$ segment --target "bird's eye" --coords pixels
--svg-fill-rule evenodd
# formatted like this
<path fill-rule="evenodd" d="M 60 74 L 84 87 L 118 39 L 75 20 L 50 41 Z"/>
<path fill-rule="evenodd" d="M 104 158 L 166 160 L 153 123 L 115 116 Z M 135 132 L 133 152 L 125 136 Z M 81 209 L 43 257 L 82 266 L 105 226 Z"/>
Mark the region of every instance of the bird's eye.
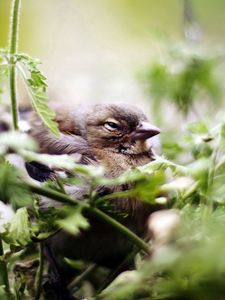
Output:
<path fill-rule="evenodd" d="M 116 131 L 120 129 L 119 123 L 118 125 L 117 123 L 108 121 L 109 122 L 105 122 L 104 125 L 105 128 L 111 131 Z"/>

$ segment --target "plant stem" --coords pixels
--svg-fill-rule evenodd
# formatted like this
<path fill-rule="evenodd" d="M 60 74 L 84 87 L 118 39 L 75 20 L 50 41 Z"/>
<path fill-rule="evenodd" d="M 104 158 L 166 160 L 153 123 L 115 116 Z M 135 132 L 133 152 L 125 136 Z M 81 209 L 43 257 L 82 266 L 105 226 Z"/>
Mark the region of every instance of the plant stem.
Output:
<path fill-rule="evenodd" d="M 124 270 L 125 270 L 128 265 L 130 265 L 133 260 L 135 256 L 139 251 L 139 250 L 136 246 L 135 249 L 130 253 L 128 255 L 116 269 L 112 270 L 108 276 L 105 279 L 98 290 L 97 289 L 96 295 L 98 295 L 109 285 L 110 285 L 113 280 Z"/>
<path fill-rule="evenodd" d="M 3 258 L 4 253 L 2 241 L 1 234 L 0 236 L 0 254 L 1 258 L 0 261 L 0 285 L 4 285 L 6 293 L 10 294 L 10 289 L 9 285 L 8 272 L 6 262 L 4 260 L 4 256 Z"/>
<path fill-rule="evenodd" d="M 64 203 L 75 205 L 80 205 L 84 208 L 83 209 L 94 215 L 94 216 L 108 224 L 126 236 L 131 241 L 140 249 L 144 250 L 145 252 L 149 254 L 149 247 L 147 243 L 140 238 L 134 233 L 126 227 L 105 213 L 97 208 L 91 206 L 87 203 L 74 199 L 69 196 L 45 187 L 41 187 L 35 186 L 29 183 L 24 183 L 25 187 L 27 188 L 34 193 L 51 198 L 51 199 Z"/>
<path fill-rule="evenodd" d="M 130 241 L 131 241 L 141 249 L 145 251 L 147 253 L 149 253 L 149 247 L 147 243 L 141 239 L 139 237 L 126 227 L 108 215 L 97 208 L 92 208 L 92 212 L 93 212 L 95 216 L 107 223 L 128 237 Z"/>
<path fill-rule="evenodd" d="M 220 138 L 218 138 L 217 143 L 215 146 L 215 147 L 211 156 L 211 164 L 208 173 L 208 178 L 206 194 L 206 198 L 209 210 L 212 212 L 214 208 L 214 204 L 211 196 L 211 192 L 212 190 L 215 177 L 217 160 L 218 155 L 220 146 Z"/>
<path fill-rule="evenodd" d="M 44 252 L 43 247 L 44 247 L 42 242 L 40 243 L 39 256 L 39 267 L 37 271 L 36 277 L 35 288 L 36 286 L 36 291 L 35 300 L 39 300 L 41 295 L 42 287 L 43 272 L 44 266 Z"/>
<path fill-rule="evenodd" d="M 200 26 L 198 22 L 194 13 L 193 4 L 191 0 L 183 0 L 183 31 L 184 37 L 188 40 L 199 42 L 201 40 L 202 36 L 202 31 Z"/>
<path fill-rule="evenodd" d="M 9 70 L 10 89 L 11 105 L 12 115 L 13 127 L 16 131 L 18 128 L 18 110 L 17 106 L 16 87 L 16 75 L 15 58 L 14 56 L 17 51 L 18 41 L 19 24 L 20 8 L 21 0 L 13 0 L 12 2 L 11 17 L 10 23 L 9 44 L 9 52 L 10 56 L 9 63 L 10 61 Z"/>
<path fill-rule="evenodd" d="M 92 273 L 97 269 L 97 265 L 96 264 L 92 264 L 80 275 L 73 280 L 72 281 L 68 286 L 68 288 L 72 293 L 76 293 L 75 292 L 78 288 L 81 283 Z"/>
<path fill-rule="evenodd" d="M 75 205 L 79 205 L 83 207 L 84 208 L 90 208 L 89 204 L 75 199 L 67 195 L 49 188 L 37 186 L 33 185 L 29 183 L 24 183 L 24 187 L 30 189 L 31 191 L 32 192 L 37 194 L 40 195 L 48 197 L 52 199 L 60 202 L 63 203 Z"/>

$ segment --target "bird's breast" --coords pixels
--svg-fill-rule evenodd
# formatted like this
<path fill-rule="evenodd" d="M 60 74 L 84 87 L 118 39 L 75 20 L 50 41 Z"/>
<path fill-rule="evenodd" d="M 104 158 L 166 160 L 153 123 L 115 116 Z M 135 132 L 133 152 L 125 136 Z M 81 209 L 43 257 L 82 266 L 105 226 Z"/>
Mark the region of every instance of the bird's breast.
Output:
<path fill-rule="evenodd" d="M 99 161 L 99 163 L 105 167 L 105 176 L 108 178 L 115 178 L 121 175 L 128 170 L 129 170 L 138 166 L 144 165 L 148 163 L 152 160 L 150 155 L 147 154 L 131 156 L 118 153 L 113 153 L 109 151 L 105 150 L 101 150 L 97 149 L 95 154 Z M 129 215 L 132 220 L 131 224 L 137 226 L 137 220 L 141 221 L 142 225 L 140 226 L 143 230 L 143 224 L 146 217 L 150 213 L 149 209 L 152 208 L 147 204 L 141 201 L 134 196 L 128 196 L 124 197 L 118 198 L 111 200 L 116 211 L 124 212 Z M 108 188 L 103 187 L 103 193 L 105 189 L 108 195 L 109 194 L 126 191 L 132 189 L 133 184 L 129 183 L 130 184 L 112 186 Z M 130 226 L 127 224 L 128 228 Z"/>
<path fill-rule="evenodd" d="M 132 155 L 124 154 L 115 152 L 105 149 L 94 149 L 94 153 L 100 165 L 102 165 L 105 169 L 105 176 L 109 178 L 114 178 L 119 176 L 123 174 L 124 172 L 136 167 L 144 165 L 148 163 L 152 160 L 151 157 L 148 152 Z"/>

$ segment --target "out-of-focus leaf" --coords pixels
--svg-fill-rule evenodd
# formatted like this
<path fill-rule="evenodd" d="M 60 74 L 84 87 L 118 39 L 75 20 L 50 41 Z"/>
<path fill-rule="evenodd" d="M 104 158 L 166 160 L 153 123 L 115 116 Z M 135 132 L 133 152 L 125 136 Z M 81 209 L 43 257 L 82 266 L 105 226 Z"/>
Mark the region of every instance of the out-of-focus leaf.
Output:
<path fill-rule="evenodd" d="M 70 207 L 64 208 L 64 213 L 66 213 L 68 215 L 64 218 L 56 221 L 56 225 L 57 224 L 66 231 L 67 231 L 72 234 L 78 234 L 80 231 L 80 229 L 87 229 L 89 226 L 89 224 L 87 220 L 82 214 L 82 208 L 78 206 L 79 207 L 73 208 L 68 208 Z"/>
<path fill-rule="evenodd" d="M 93 181 L 97 181 L 102 179 L 104 175 L 104 168 L 100 166 L 96 166 L 86 165 L 77 164 L 77 156 L 75 155 L 66 155 L 68 154 L 59 155 L 41 154 L 25 150 L 23 150 L 19 153 L 28 161 L 36 161 L 40 163 L 45 164 L 49 167 L 52 168 L 65 169 L 71 171 L 72 171 L 76 174 L 84 175 L 88 178 L 92 178 Z"/>
<path fill-rule="evenodd" d="M 168 73 L 168 68 L 166 65 L 162 64 L 154 64 L 146 74 L 146 78 L 145 83 L 146 83 L 146 87 L 148 90 L 149 94 L 153 94 L 156 99 L 160 100 L 166 96 L 170 87 L 171 83 L 171 81 L 170 77 Z M 148 84 L 151 83 L 150 85 Z"/>
<path fill-rule="evenodd" d="M 7 205 L 0 201 L 0 232 L 2 227 L 2 226 L 8 222 L 12 219 L 14 215 L 14 211 L 13 211 L 11 206 L 9 205 Z"/>
<path fill-rule="evenodd" d="M 21 208 L 19 209 L 18 209 L 15 215 L 9 223 L 4 226 L 5 230 L 2 234 L 2 236 L 5 242 L 11 245 L 18 246 L 24 246 L 28 245 L 32 240 L 31 239 L 33 235 L 31 229 L 31 224 L 29 220 L 29 216 L 26 208 Z"/>
<path fill-rule="evenodd" d="M 160 189 L 165 192 L 176 191 L 184 191 L 190 188 L 195 183 L 193 179 L 189 177 L 180 177 L 168 183 L 162 185 Z"/>
<path fill-rule="evenodd" d="M 103 177 L 104 175 L 104 167 L 102 166 L 98 166 L 84 165 L 78 164 L 74 167 L 74 171 L 84 175 L 87 175 L 93 178 L 93 181 L 96 178 Z"/>
<path fill-rule="evenodd" d="M 220 134 L 223 139 L 225 139 L 225 123 L 223 122 L 222 121 Z"/>
<path fill-rule="evenodd" d="M 74 269 L 77 270 L 82 270 L 84 267 L 84 262 L 79 260 L 73 260 L 68 258 L 64 258 L 65 262 Z"/>
<path fill-rule="evenodd" d="M 169 160 L 176 161 L 174 160 L 179 161 L 179 155 L 183 153 L 183 152 L 187 150 L 187 146 L 186 148 L 182 143 L 182 141 L 179 136 L 177 132 L 167 130 L 166 133 L 162 133 L 160 136 L 162 137 L 160 139 L 163 151 L 163 155 L 169 159 Z"/>
<path fill-rule="evenodd" d="M 188 128 L 192 133 L 196 134 L 205 135 L 203 134 L 208 134 L 209 132 L 209 131 L 208 127 L 206 123 L 202 121 L 198 121 L 200 122 L 195 122 L 190 124 Z"/>
<path fill-rule="evenodd" d="M 6 82 L 9 71 L 8 63 L 6 59 L 6 50 L 2 49 L 0 49 L 0 104 L 2 100 L 2 93 L 3 95 L 6 89 L 7 85 L 7 83 Z"/>
<path fill-rule="evenodd" d="M 74 158 L 70 156 L 65 154 L 61 155 L 57 155 L 41 154 L 25 150 L 19 152 L 27 161 L 36 161 L 40 163 L 46 164 L 47 166 L 51 168 L 51 167 L 60 168 L 68 170 L 72 170 L 74 169 L 76 165 L 74 161 Z"/>
<path fill-rule="evenodd" d="M 138 286 L 143 288 L 143 282 L 140 280 L 142 279 L 140 275 L 141 274 L 134 270 L 132 271 L 126 271 L 122 273 L 104 290 L 102 292 L 98 297 L 97 299 L 112 300 L 116 300 L 139 299 L 141 298 L 135 298 L 135 290 L 136 292 Z"/>
<path fill-rule="evenodd" d="M 194 108 L 196 102 L 201 102 L 198 100 L 203 98 L 209 102 L 214 107 L 222 100 L 222 82 L 216 72 L 219 60 L 216 53 L 215 55 L 204 53 L 199 53 L 198 49 L 193 48 L 191 51 L 187 46 L 184 50 L 180 47 L 171 47 L 171 49 L 167 46 L 169 49 L 166 63 L 154 62 L 146 71 L 145 75 L 142 79 L 145 84 L 145 88 L 151 99 L 153 107 L 154 113 L 158 116 L 161 106 L 160 104 L 164 102 L 169 102 L 174 104 L 182 113 L 186 114 Z"/>
<path fill-rule="evenodd" d="M 206 158 L 202 158 L 188 165 L 189 174 L 191 174 L 194 178 L 199 179 L 201 179 L 204 173 L 205 174 L 209 169 L 210 165 L 210 161 Z"/>
<path fill-rule="evenodd" d="M 10 294 L 6 291 L 5 286 L 1 285 L 0 288 L 0 299 L 5 300 L 13 300 L 15 299 L 14 294 L 10 293 Z"/>
<path fill-rule="evenodd" d="M 143 166 L 137 168 L 142 172 L 152 174 L 154 171 L 159 170 L 164 170 L 168 168 L 170 168 L 174 171 L 177 171 L 178 173 L 185 174 L 187 171 L 187 169 L 183 166 L 177 164 L 162 157 L 158 156 L 157 156 L 155 160 Z"/>
<path fill-rule="evenodd" d="M 165 174 L 166 173 L 161 170 L 157 171 L 156 170 L 153 174 L 142 180 L 138 181 L 135 183 L 135 187 L 131 190 L 133 195 L 139 200 L 149 203 L 155 203 L 155 199 L 159 196 L 160 192 L 160 188 L 165 181 Z"/>
<path fill-rule="evenodd" d="M 210 168 L 210 160 L 206 158 L 203 157 L 188 165 L 189 174 L 198 182 L 199 182 L 199 187 L 202 192 L 204 192 L 207 190 L 208 184 L 208 176 Z"/>
<path fill-rule="evenodd" d="M 31 137 L 24 133 L 14 132 L 9 132 L 5 133 L 1 133 L 0 136 L 0 144 L 1 146 L 5 146 L 5 149 L 12 149 L 16 152 L 17 152 L 22 149 L 32 150 L 33 151 L 37 150 L 37 144 L 34 139 L 31 138 Z"/>
<path fill-rule="evenodd" d="M 19 170 L 14 167 L 7 162 L 4 162 L 0 164 L 0 200 L 4 202 L 4 203 L 8 203 L 12 204 L 13 207 L 19 207 L 31 204 L 32 202 L 32 198 L 30 194 L 24 187 L 21 183 L 19 179 Z"/>

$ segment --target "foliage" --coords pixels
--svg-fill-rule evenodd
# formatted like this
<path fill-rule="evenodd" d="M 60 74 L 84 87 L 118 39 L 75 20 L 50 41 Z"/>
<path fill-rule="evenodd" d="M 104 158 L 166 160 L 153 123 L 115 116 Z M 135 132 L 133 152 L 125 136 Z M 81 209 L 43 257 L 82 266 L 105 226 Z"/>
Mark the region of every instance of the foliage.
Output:
<path fill-rule="evenodd" d="M 153 240 L 151 258 L 147 263 L 144 259 L 136 270 L 122 273 L 114 282 L 99 295 L 97 299 L 115 300 L 120 299 L 196 299 L 223 299 L 225 294 L 223 277 L 225 270 L 223 253 L 225 249 L 224 238 L 225 213 L 224 208 L 225 199 L 224 180 L 224 136 L 223 131 L 224 125 L 223 121 L 211 130 L 202 121 L 189 125 L 188 142 L 188 147 L 180 147 L 181 151 L 187 154 L 192 154 L 190 160 L 183 169 L 175 165 L 173 169 L 174 178 L 169 183 L 162 185 L 160 189 L 168 192 L 170 197 L 169 206 L 179 208 L 181 219 L 179 226 L 171 238 L 164 244 L 155 245 Z M 182 180 L 181 175 L 185 175 Z"/>
<path fill-rule="evenodd" d="M 48 106 L 47 85 L 46 78 L 43 74 L 39 69 L 38 66 L 41 62 L 37 59 L 35 59 L 26 54 L 15 53 L 13 57 L 15 66 L 24 80 L 31 99 L 32 106 L 43 122 L 51 131 L 53 134 L 58 135 L 59 133 L 57 124 L 54 120 L 55 114 Z M 4 93 L 3 84 L 9 74 L 10 64 L 10 58 L 13 54 L 9 54 L 6 50 L 0 49 L 0 78 L 2 85 L 0 90 L 0 94 Z"/>
<path fill-rule="evenodd" d="M 142 75 L 142 79 L 147 93 L 151 98 L 153 107 L 159 114 L 159 110 L 162 109 L 162 105 L 169 102 L 174 104 L 176 108 L 185 115 L 198 107 L 197 104 L 202 103 L 202 99 L 207 100 L 210 105 L 216 107 L 222 100 L 222 82 L 219 75 L 218 67 L 222 61 L 219 53 L 210 54 L 206 51 L 202 51 L 192 44 L 190 47 L 184 46 L 177 46 L 165 45 L 170 49 L 165 54 L 164 62 L 156 62 L 149 67 Z"/>
<path fill-rule="evenodd" d="M 31 96 L 32 106 L 33 104 L 34 109 L 38 114 L 46 126 L 56 135 L 58 134 L 58 130 L 57 123 L 53 121 L 55 116 L 54 112 L 50 110 L 47 104 L 48 97 L 46 91 L 47 87 L 46 78 L 38 68 L 40 61 L 32 58 L 26 54 L 16 54 L 15 57 L 20 73 L 21 73 Z"/>
<path fill-rule="evenodd" d="M 134 181 L 136 185 L 129 193 L 139 197 L 144 201 L 152 202 L 162 193 L 166 193 L 167 203 L 170 208 L 179 208 L 182 217 L 182 221 L 172 243 L 164 246 L 155 253 L 150 260 L 142 259 L 137 270 L 130 273 L 121 274 L 114 283 L 101 293 L 96 299 L 147 299 L 199 299 L 208 295 L 206 299 L 213 299 L 215 293 L 223 295 L 223 283 L 221 279 L 224 271 L 223 256 L 215 253 L 215 249 L 224 249 L 223 228 L 225 224 L 224 217 L 224 210 L 225 194 L 223 180 L 224 167 L 225 163 L 224 154 L 224 122 L 211 129 L 202 121 L 188 125 L 188 133 L 183 139 L 188 141 L 188 145 L 180 147 L 180 152 L 187 153 L 191 156 L 185 167 L 158 156 L 154 162 L 126 173 L 115 179 L 105 179 L 102 172 L 89 166 L 77 166 L 75 163 L 62 165 L 67 168 L 70 164 L 70 172 L 80 173 L 85 183 L 93 181 L 94 186 L 101 184 L 107 185 L 124 183 Z M 80 228 L 87 228 L 88 223 L 83 214 L 83 208 L 74 202 L 74 205 L 50 211 L 48 216 L 38 213 L 36 221 L 30 223 L 26 209 L 19 209 L 11 222 L 6 225 L 1 238 L 15 250 L 15 246 L 26 247 L 36 239 L 45 238 L 59 226 L 70 232 L 78 232 Z M 22 200 L 27 190 L 19 192 L 16 189 L 18 179 L 23 181 L 8 163 L 2 161 L 1 166 L 2 178 L 8 178 L 0 190 L 10 194 L 0 198 L 13 200 L 13 191 Z M 115 195 L 111 194 L 107 199 L 96 199 L 95 205 L 101 205 L 102 201 L 106 202 Z M 13 149 L 26 158 L 27 151 L 15 148 Z M 47 163 L 47 155 L 41 161 L 41 154 L 37 160 Z M 50 165 L 54 164 L 54 156 L 50 158 Z M 49 189 L 55 189 L 55 186 L 47 184 Z M 64 164 L 65 158 L 63 155 L 61 164 Z M 60 159 L 58 156 L 55 160 L 58 164 Z M 49 226 L 49 216 L 53 219 Z M 22 147 L 26 148 L 28 144 L 24 143 Z M 184 143 L 181 138 L 177 143 Z M 8 173 L 4 176 L 5 168 Z M 132 289 L 129 287 L 132 280 Z"/>
<path fill-rule="evenodd" d="M 110 274 L 109 271 L 92 265 L 87 267 L 86 262 L 74 261 L 65 258 L 66 262 L 78 272 L 78 276 L 67 286 L 77 297 L 107 300 L 186 299 L 225 299 L 224 281 L 225 267 L 224 255 L 225 247 L 224 233 L 225 229 L 225 187 L 224 183 L 225 173 L 225 121 L 223 117 L 214 122 L 203 118 L 186 125 L 185 134 L 177 129 L 167 133 L 162 139 L 162 152 L 165 156 L 157 156 L 153 162 L 126 172 L 117 178 L 111 179 L 104 177 L 104 171 L 102 167 L 87 166 L 76 164 L 73 157 L 66 155 L 37 154 L 37 145 L 28 135 L 13 131 L 0 134 L 0 222 L 0 299 L 40 299 L 43 282 L 43 274 L 47 264 L 43 260 L 43 244 L 46 239 L 61 229 L 73 234 L 77 234 L 91 226 L 89 215 L 99 218 L 125 235 L 134 245 L 134 250 L 129 255 L 126 262 L 135 258 L 135 269 L 118 274 L 124 268 L 124 264 Z M 223 91 L 215 74 L 218 59 L 202 53 L 179 51 L 170 51 L 168 61 L 163 64 L 156 63 L 147 72 L 145 78 L 148 92 L 153 98 L 153 108 L 163 124 L 164 109 L 161 114 L 161 104 L 165 101 L 171 101 L 185 114 L 194 110 L 196 102 L 201 102 L 204 95 L 211 105 L 212 101 L 222 99 Z M 48 109 L 46 93 L 46 79 L 38 68 L 39 61 L 32 58 L 25 54 L 11 53 L 7 50 L 0 50 L 0 85 L 3 86 L 10 70 L 16 66 L 23 77 L 32 98 L 32 106 L 45 123 L 54 134 L 58 133 L 57 127 L 53 120 L 55 115 Z M 154 213 L 147 224 L 151 242 L 147 243 L 117 221 L 127 216 L 114 211 L 111 200 L 128 196 L 132 196 L 147 203 L 165 205 L 164 217 L 153 223 Z M 32 161 L 55 168 L 51 180 L 40 185 L 29 179 L 23 165 Z M 67 189 L 72 186 L 87 187 L 83 202 L 67 194 Z M 129 187 L 125 191 L 102 195 L 98 193 L 98 189 L 103 186 L 107 188 L 123 184 Z M 45 209 L 40 208 L 43 196 L 55 204 Z M 166 223 L 166 215 L 172 212 L 176 215 L 176 222 Z M 22 164 L 15 164 L 10 155 L 14 155 Z M 65 173 L 60 173 L 63 168 Z M 10 213 L 6 214 L 8 208 Z"/>
<path fill-rule="evenodd" d="M 81 207 L 79 207 L 76 209 L 74 209 L 70 207 L 65 207 L 63 210 L 66 216 L 66 218 L 57 220 L 57 224 L 62 228 L 68 232 L 72 234 L 78 234 L 80 231 L 80 229 L 87 229 L 89 226 L 89 224 L 87 220 L 82 214 Z"/>
<path fill-rule="evenodd" d="M 15 215 L 10 222 L 5 225 L 4 232 L 2 233 L 2 237 L 5 242 L 11 246 L 27 246 L 32 241 L 31 238 L 32 237 L 31 230 L 31 224 L 29 220 L 29 216 L 26 208 L 21 208 L 17 210 Z"/>
<path fill-rule="evenodd" d="M 8 65 L 6 60 L 4 56 L 5 52 L 4 50 L 0 49 L 0 84 L 1 82 L 0 89 L 0 104 L 2 101 L 2 93 L 3 95 L 6 88 L 5 85 L 6 87 L 6 80 L 8 73 Z"/>
<path fill-rule="evenodd" d="M 3 162 L 2 164 L 1 162 L 0 175 L 0 198 L 2 202 L 7 203 L 11 203 L 11 204 L 14 208 L 19 207 L 26 205 L 29 205 L 32 201 L 32 199 L 26 188 L 22 185 L 21 186 L 20 175 L 20 171 L 13 166 L 11 165 L 7 162 Z"/>

